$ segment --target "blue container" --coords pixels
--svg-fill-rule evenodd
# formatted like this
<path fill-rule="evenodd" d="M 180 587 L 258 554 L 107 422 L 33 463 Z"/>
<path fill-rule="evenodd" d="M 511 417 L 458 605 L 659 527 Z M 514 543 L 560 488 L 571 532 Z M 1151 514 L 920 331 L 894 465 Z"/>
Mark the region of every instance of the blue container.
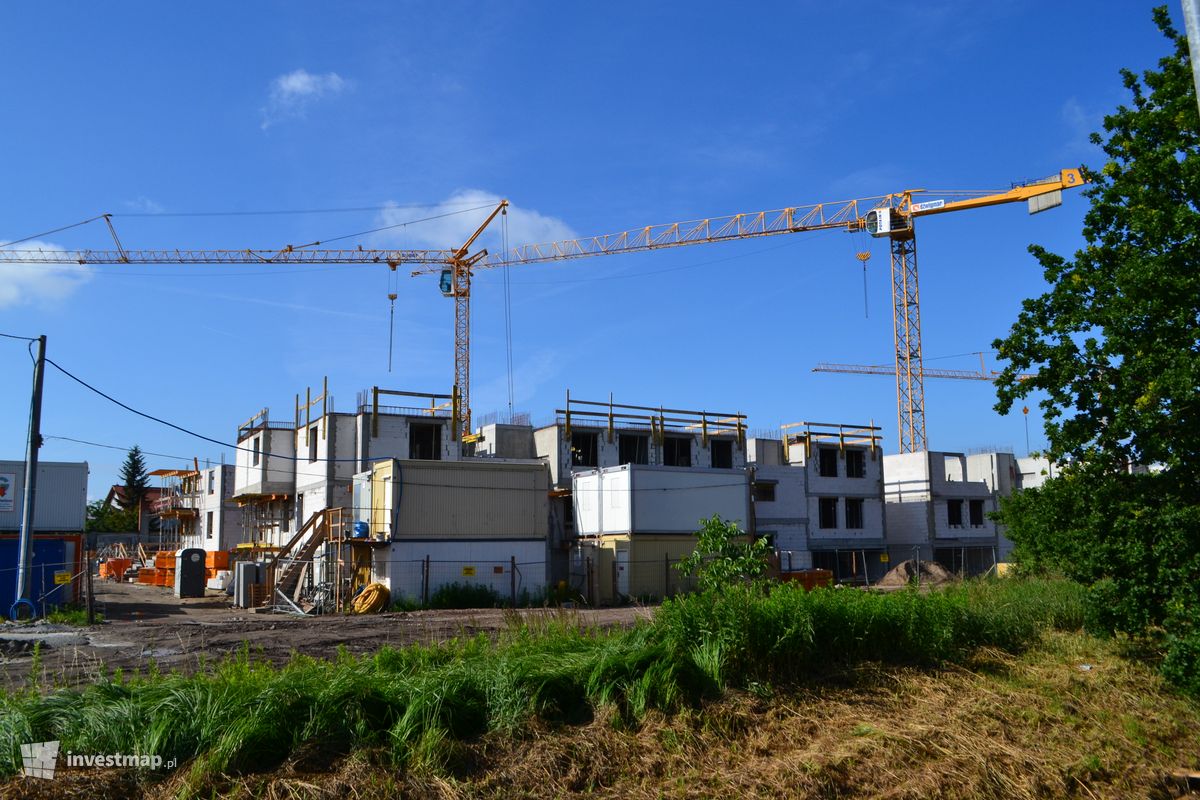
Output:
<path fill-rule="evenodd" d="M 353 534 L 353 538 L 367 538 L 369 535 L 369 524 L 364 521 L 357 521 L 354 523 Z"/>
<path fill-rule="evenodd" d="M 34 604 L 40 616 L 49 608 L 74 602 L 75 598 L 73 584 L 54 584 L 54 575 L 57 570 L 75 572 L 75 562 L 68 563 L 68 541 L 57 538 L 34 537 L 32 544 L 32 567 L 29 577 L 29 598 Z M 0 539 L 0 614 L 7 615 L 16 598 L 17 563 L 19 548 L 16 536 L 5 536 Z M 74 558 L 73 547 L 70 557 Z"/>

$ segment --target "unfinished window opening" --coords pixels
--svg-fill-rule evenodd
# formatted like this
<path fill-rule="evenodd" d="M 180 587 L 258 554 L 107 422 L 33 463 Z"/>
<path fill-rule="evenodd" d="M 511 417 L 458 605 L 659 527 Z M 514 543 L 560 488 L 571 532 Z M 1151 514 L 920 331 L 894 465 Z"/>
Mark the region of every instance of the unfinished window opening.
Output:
<path fill-rule="evenodd" d="M 214 512 L 208 511 L 206 514 L 206 525 L 205 529 L 206 533 L 206 538 L 210 539 L 213 538 L 213 528 Z"/>
<path fill-rule="evenodd" d="M 667 466 L 691 467 L 691 439 L 682 437 L 666 437 L 663 442 L 663 464 Z"/>
<path fill-rule="evenodd" d="M 818 449 L 818 459 L 819 475 L 822 477 L 838 477 L 838 450 L 835 448 L 829 448 L 823 447 Z"/>
<path fill-rule="evenodd" d="M 838 509 L 838 498 L 819 498 L 819 527 L 822 529 L 836 529 L 838 526 Z"/>
<path fill-rule="evenodd" d="M 215 472 L 211 471 L 207 475 L 208 487 L 208 494 L 214 494 L 215 490 Z"/>
<path fill-rule="evenodd" d="M 318 455 L 318 446 L 319 426 L 315 425 L 308 430 L 308 459 L 310 463 L 317 461 Z"/>
<path fill-rule="evenodd" d="M 649 437 L 645 435 L 629 434 L 618 434 L 619 464 L 637 464 L 644 465 L 649 463 Z"/>
<path fill-rule="evenodd" d="M 850 449 L 845 452 L 846 470 L 846 476 L 850 478 L 865 478 L 866 474 L 866 454 L 864 450 Z"/>
<path fill-rule="evenodd" d="M 409 458 L 416 460 L 440 460 L 440 452 L 441 424 L 413 423 L 410 426 L 410 451 Z"/>
<path fill-rule="evenodd" d="M 572 432 L 571 443 L 571 465 L 578 467 L 598 467 L 598 443 L 599 435 L 595 432 L 577 432 Z"/>
<path fill-rule="evenodd" d="M 984 527 L 984 502 L 980 499 L 974 499 L 969 501 L 969 517 L 971 527 L 976 528 Z"/>
<path fill-rule="evenodd" d="M 961 528 L 963 523 L 963 500 L 947 500 L 947 521 L 949 526 L 953 528 Z"/>
<path fill-rule="evenodd" d="M 711 455 L 711 467 L 721 469 L 733 469 L 733 441 L 726 439 L 710 439 L 709 443 Z"/>
<path fill-rule="evenodd" d="M 752 486 L 753 500 L 760 502 L 775 502 L 776 498 L 776 482 L 771 482 L 755 481 Z"/>
<path fill-rule="evenodd" d="M 846 498 L 846 529 L 862 529 L 864 526 L 864 499 L 860 498 Z"/>
<path fill-rule="evenodd" d="M 261 437 L 255 437 L 252 442 L 252 465 L 256 466 L 260 464 L 261 446 Z"/>

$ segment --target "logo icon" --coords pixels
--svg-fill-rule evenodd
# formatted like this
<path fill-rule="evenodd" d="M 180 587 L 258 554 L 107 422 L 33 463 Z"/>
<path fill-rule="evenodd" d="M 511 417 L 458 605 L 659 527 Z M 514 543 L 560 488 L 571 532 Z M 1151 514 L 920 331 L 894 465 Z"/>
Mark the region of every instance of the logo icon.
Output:
<path fill-rule="evenodd" d="M 21 753 L 23 765 L 22 773 L 26 777 L 49 779 L 54 777 L 60 745 L 59 741 L 25 744 L 21 745 Z"/>

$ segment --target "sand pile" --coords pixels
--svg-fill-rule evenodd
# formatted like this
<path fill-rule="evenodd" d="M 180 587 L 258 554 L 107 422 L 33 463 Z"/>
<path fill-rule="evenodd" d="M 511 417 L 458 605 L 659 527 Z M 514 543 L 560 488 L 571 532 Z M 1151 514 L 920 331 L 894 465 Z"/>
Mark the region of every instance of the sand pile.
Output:
<path fill-rule="evenodd" d="M 886 587 L 904 586 L 917 577 L 918 562 L 914 560 L 904 560 L 891 569 L 876 585 Z M 921 560 L 919 566 L 921 583 L 932 585 L 943 584 L 955 580 L 955 576 L 935 561 Z"/>

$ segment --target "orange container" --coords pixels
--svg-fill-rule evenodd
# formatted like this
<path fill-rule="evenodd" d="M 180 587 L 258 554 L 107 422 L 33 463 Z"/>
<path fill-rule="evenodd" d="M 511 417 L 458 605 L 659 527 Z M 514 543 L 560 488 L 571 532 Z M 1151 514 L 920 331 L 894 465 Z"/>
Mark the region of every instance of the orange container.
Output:
<path fill-rule="evenodd" d="M 153 568 L 139 568 L 137 579 L 137 583 L 151 585 L 156 583 L 157 570 Z"/>
<path fill-rule="evenodd" d="M 173 551 L 161 551 L 155 554 L 155 567 L 159 569 L 174 569 L 176 557 Z"/>
<path fill-rule="evenodd" d="M 210 572 L 214 572 L 218 570 L 225 570 L 229 569 L 230 555 L 229 551 L 208 551 L 206 554 L 206 567 Z"/>
<path fill-rule="evenodd" d="M 779 578 L 784 582 L 798 582 L 808 591 L 818 588 L 833 586 L 833 571 L 822 569 L 806 570 L 782 573 Z"/>
<path fill-rule="evenodd" d="M 125 573 L 132 563 L 132 559 L 118 558 L 111 558 L 101 565 L 101 576 L 106 577 L 112 580 L 122 580 Z"/>

